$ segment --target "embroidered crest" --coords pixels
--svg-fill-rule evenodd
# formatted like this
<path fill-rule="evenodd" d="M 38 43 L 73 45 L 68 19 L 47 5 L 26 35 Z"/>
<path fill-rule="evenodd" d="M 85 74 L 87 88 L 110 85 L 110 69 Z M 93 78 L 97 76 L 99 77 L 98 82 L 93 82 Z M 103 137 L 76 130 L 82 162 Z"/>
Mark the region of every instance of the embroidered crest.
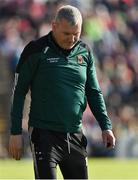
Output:
<path fill-rule="evenodd" d="M 77 60 L 78 64 L 82 64 L 83 63 L 83 59 L 82 55 L 78 55 L 77 58 Z"/>

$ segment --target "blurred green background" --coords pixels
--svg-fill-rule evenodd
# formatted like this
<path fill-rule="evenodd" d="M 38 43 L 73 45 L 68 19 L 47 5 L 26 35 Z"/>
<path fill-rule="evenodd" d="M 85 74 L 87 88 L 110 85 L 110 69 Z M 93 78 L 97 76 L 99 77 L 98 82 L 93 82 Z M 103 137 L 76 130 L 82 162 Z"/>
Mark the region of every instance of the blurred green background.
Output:
<path fill-rule="evenodd" d="M 136 159 L 124 159 L 98 158 L 90 158 L 88 159 L 89 179 L 97 180 L 95 179 L 138 179 L 138 164 Z M 34 178 L 33 171 L 33 164 L 31 160 L 13 161 L 15 160 L 1 160 L 0 163 L 0 179 L 32 179 Z M 58 167 L 57 175 L 58 179 L 62 179 L 62 176 Z"/>

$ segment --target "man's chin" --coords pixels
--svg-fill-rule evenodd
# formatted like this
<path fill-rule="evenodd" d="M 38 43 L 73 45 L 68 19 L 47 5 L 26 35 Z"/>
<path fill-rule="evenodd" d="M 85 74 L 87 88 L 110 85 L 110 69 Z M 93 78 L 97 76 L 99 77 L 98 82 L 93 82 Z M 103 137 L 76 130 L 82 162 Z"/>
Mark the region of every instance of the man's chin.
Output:
<path fill-rule="evenodd" d="M 65 50 L 69 50 L 73 48 L 74 45 L 68 45 L 64 47 Z"/>

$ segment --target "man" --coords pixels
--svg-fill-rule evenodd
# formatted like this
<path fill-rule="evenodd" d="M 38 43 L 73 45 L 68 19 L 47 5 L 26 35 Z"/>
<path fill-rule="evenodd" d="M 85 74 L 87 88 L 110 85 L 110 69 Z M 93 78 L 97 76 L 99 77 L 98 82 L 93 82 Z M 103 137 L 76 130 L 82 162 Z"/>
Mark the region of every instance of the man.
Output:
<path fill-rule="evenodd" d="M 67 4 L 59 9 L 52 24 L 52 31 L 47 35 L 35 41 L 30 42 L 23 51 L 16 71 L 18 78 L 15 88 L 11 117 L 12 124 L 11 129 L 11 134 L 9 144 L 9 151 L 13 158 L 20 160 L 23 148 L 22 145 L 22 115 L 25 96 L 30 88 L 31 94 L 31 104 L 29 118 L 29 129 L 31 146 L 34 163 L 35 177 L 37 179 L 56 179 L 56 166 L 58 164 L 65 179 L 88 179 L 86 157 L 87 156 L 86 149 L 87 141 L 82 131 L 82 115 L 86 107 L 87 101 L 102 130 L 103 141 L 108 148 L 113 148 L 115 145 L 115 138 L 112 132 L 112 127 L 111 122 L 107 114 L 103 97 L 97 80 L 93 58 L 91 53 L 86 44 L 79 40 L 81 32 L 82 21 L 82 17 L 78 9 Z"/>

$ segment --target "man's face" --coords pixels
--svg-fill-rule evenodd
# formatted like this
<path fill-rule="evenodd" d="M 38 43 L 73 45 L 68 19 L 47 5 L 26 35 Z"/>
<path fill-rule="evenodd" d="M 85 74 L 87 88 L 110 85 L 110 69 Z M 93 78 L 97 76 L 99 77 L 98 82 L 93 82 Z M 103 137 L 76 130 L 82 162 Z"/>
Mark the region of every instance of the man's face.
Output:
<path fill-rule="evenodd" d="M 78 25 L 73 26 L 67 21 L 64 19 L 63 19 L 59 22 L 53 22 L 52 26 L 52 30 L 57 43 L 58 43 L 59 46 L 64 49 L 71 49 L 76 43 L 79 39 L 80 38 L 81 30 L 81 23 L 76 24 Z"/>

